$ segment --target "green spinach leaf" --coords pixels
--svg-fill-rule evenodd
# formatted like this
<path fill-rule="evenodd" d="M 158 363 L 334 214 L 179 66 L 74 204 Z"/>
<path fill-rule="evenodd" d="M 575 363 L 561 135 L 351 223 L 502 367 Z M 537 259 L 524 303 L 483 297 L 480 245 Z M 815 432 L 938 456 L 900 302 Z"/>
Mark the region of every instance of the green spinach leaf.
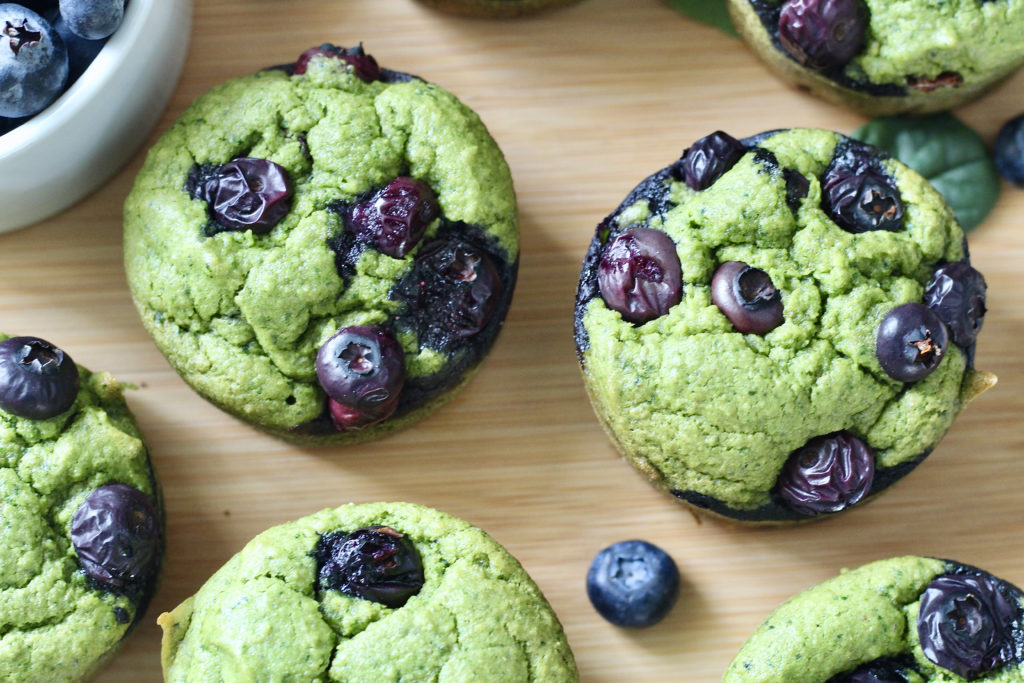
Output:
<path fill-rule="evenodd" d="M 668 4 L 679 11 L 696 20 L 719 29 L 729 35 L 738 36 L 727 13 L 725 0 L 667 0 Z"/>
<path fill-rule="evenodd" d="M 888 117 L 875 119 L 853 133 L 853 137 L 883 149 L 928 179 L 947 200 L 965 231 L 972 229 L 982 222 L 997 201 L 1001 186 L 999 177 L 985 143 L 977 133 L 951 114 L 944 113 L 926 117 Z"/>

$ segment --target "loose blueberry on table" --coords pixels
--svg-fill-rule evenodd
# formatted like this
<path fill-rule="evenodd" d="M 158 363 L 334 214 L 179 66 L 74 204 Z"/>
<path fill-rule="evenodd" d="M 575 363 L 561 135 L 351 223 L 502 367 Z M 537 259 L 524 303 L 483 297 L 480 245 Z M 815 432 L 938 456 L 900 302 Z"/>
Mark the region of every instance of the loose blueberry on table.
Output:
<path fill-rule="evenodd" d="M 1000 130 L 995 142 L 994 153 L 994 162 L 999 173 L 1009 182 L 1019 187 L 1024 187 L 1024 113 L 1007 122 Z"/>
<path fill-rule="evenodd" d="M 318 565 L 319 590 L 336 590 L 351 596 L 380 603 L 393 608 L 401 607 L 422 588 L 424 581 L 422 561 L 419 552 L 407 536 L 389 526 L 375 525 L 358 529 L 350 533 L 336 531 L 323 534 L 319 540 L 314 555 Z"/>
<path fill-rule="evenodd" d="M 98 54 L 109 36 L 120 26 L 123 18 L 125 0 L 25 0 L 25 3 L 0 3 L 0 136 L 24 123 L 43 110 L 76 81 Z"/>
<path fill-rule="evenodd" d="M 587 594 L 592 604 L 601 616 L 613 624 L 624 627 L 637 628 L 650 626 L 662 620 L 674 606 L 679 594 L 680 576 L 672 557 L 656 546 L 643 540 L 630 540 L 616 543 L 600 551 L 592 561 L 586 577 Z"/>

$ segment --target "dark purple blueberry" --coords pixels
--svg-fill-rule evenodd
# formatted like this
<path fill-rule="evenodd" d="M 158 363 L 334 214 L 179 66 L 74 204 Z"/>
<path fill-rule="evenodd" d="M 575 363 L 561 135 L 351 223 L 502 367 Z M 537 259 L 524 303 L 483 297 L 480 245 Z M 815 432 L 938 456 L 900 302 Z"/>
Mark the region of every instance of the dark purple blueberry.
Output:
<path fill-rule="evenodd" d="M 783 307 L 780 294 L 767 273 L 742 262 L 729 261 L 720 265 L 714 273 L 711 284 L 711 298 L 714 303 L 739 332 L 763 335 L 779 326 L 783 321 Z"/>
<path fill-rule="evenodd" d="M 111 590 L 121 590 L 132 584 L 149 578 L 157 562 L 161 531 L 156 511 L 147 496 L 132 486 L 114 483 L 102 486 L 93 491 L 74 514 L 71 527 L 71 538 L 81 566 L 86 575 Z"/>
<path fill-rule="evenodd" d="M 893 379 L 904 382 L 913 382 L 924 378 L 935 370 L 945 355 L 948 344 L 948 335 L 945 325 L 936 313 L 922 303 L 906 303 L 893 308 L 882 320 L 876 334 L 876 357 L 884 372 Z"/>
<path fill-rule="evenodd" d="M 323 344 L 316 355 L 316 371 L 319 382 L 332 401 L 337 404 L 337 415 L 334 405 L 330 406 L 336 425 L 340 430 L 361 428 L 383 421 L 394 412 L 405 378 L 404 351 L 390 331 L 378 326 L 355 326 L 343 328 Z"/>
<path fill-rule="evenodd" d="M 877 660 L 861 666 L 846 676 L 835 677 L 829 683 L 907 683 L 908 679 L 904 674 L 905 668 L 891 660 Z"/>
<path fill-rule="evenodd" d="M 346 227 L 361 239 L 372 242 L 383 253 L 396 258 L 402 258 L 420 242 L 428 226 L 440 215 L 440 208 L 434 191 L 423 181 L 409 177 L 398 177 L 368 200 L 354 206 L 347 217 Z"/>
<path fill-rule="evenodd" d="M 904 210 L 900 192 L 893 181 L 886 175 L 866 165 L 855 167 L 839 166 L 831 167 L 822 180 L 822 204 L 825 211 L 840 228 L 852 233 L 860 233 L 877 230 L 897 231 L 902 228 Z"/>
<path fill-rule="evenodd" d="M 917 630 L 923 653 L 930 661 L 970 681 L 1012 660 L 1014 647 L 1011 631 L 1019 611 L 1000 591 L 992 578 L 979 575 L 947 574 L 933 580 L 922 595 L 917 620 Z"/>
<path fill-rule="evenodd" d="M 1003 125 L 998 134 L 995 143 L 993 152 L 995 165 L 1000 174 L 1009 182 L 1019 187 L 1024 187 L 1024 114 L 1020 114 Z"/>
<path fill-rule="evenodd" d="M 202 189 L 203 199 L 207 202 L 216 222 L 229 230 L 252 230 L 254 234 L 266 234 L 290 211 L 292 189 L 286 170 L 276 163 L 263 159 L 243 157 L 233 160 L 219 167 L 205 179 Z"/>
<path fill-rule="evenodd" d="M 863 46 L 869 15 L 863 0 L 786 0 L 782 5 L 778 26 L 778 38 L 784 49 L 799 63 L 811 69 L 822 71 L 846 65 L 859 53 Z"/>
<path fill-rule="evenodd" d="M 810 516 L 841 511 L 861 501 L 872 485 L 875 469 L 875 460 L 873 452 L 865 442 L 846 431 L 841 431 L 829 435 L 816 437 L 790 455 L 779 476 L 777 483 L 778 492 L 787 505 L 796 512 Z"/>
<path fill-rule="evenodd" d="M 320 590 L 336 590 L 351 596 L 380 603 L 393 608 L 401 607 L 422 588 L 424 581 L 423 567 L 419 552 L 407 536 L 388 526 L 368 526 L 349 533 L 339 531 L 322 534 L 315 552 L 317 561 Z"/>
<path fill-rule="evenodd" d="M 124 12 L 124 0 L 59 0 L 60 14 L 73 33 L 87 40 L 98 40 L 110 36 L 121 24 Z"/>
<path fill-rule="evenodd" d="M 78 394 L 80 381 L 77 366 L 62 350 L 39 338 L 22 336 L 9 338 L 0 343 L 0 408 L 19 417 L 37 420 L 51 418 L 64 412 L 72 406 Z"/>
<path fill-rule="evenodd" d="M 681 160 L 683 181 L 693 190 L 700 191 L 709 187 L 720 177 L 734 166 L 746 151 L 746 147 L 739 141 L 722 131 L 717 131 L 694 142 L 684 153 Z"/>
<path fill-rule="evenodd" d="M 449 334 L 457 338 L 465 338 L 476 334 L 484 328 L 493 316 L 501 293 L 502 286 L 497 269 L 489 255 L 466 242 L 453 238 L 434 240 L 424 245 L 415 259 L 425 267 L 418 298 L 418 305 L 422 310 L 435 311 L 435 322 Z"/>
<path fill-rule="evenodd" d="M 681 265 L 673 241 L 663 232 L 648 228 L 636 228 L 624 232 L 609 243 L 604 250 L 598 268 L 598 284 L 603 299 L 610 308 L 619 312 L 626 321 L 639 324 L 664 315 L 682 299 Z"/>
<path fill-rule="evenodd" d="M 968 347 L 975 343 L 984 321 L 987 285 L 981 273 L 965 262 L 952 262 L 940 266 L 935 272 L 925 292 L 924 299 L 925 304 L 936 313 L 946 326 L 953 342 L 963 347 Z"/>
<path fill-rule="evenodd" d="M 68 54 L 63 41 L 51 24 L 34 12 L 17 4 L 0 4 L 0 116 L 14 118 L 30 116 L 44 109 L 63 92 L 68 77 Z"/>
<path fill-rule="evenodd" d="M 352 48 L 343 48 L 329 43 L 325 43 L 320 46 L 308 49 L 301 54 L 294 66 L 293 73 L 298 75 L 306 73 L 309 62 L 314 57 L 320 55 L 340 59 L 353 68 L 353 74 L 365 82 L 372 82 L 380 79 L 381 71 L 375 59 L 370 55 L 365 53 L 361 44 Z"/>
<path fill-rule="evenodd" d="M 643 540 L 631 540 L 616 543 L 602 550 L 594 557 L 586 577 L 587 594 L 592 604 L 601 616 L 616 626 L 638 628 L 650 626 L 662 620 L 672 608 L 679 596 L 680 576 L 672 557 L 656 546 Z"/>

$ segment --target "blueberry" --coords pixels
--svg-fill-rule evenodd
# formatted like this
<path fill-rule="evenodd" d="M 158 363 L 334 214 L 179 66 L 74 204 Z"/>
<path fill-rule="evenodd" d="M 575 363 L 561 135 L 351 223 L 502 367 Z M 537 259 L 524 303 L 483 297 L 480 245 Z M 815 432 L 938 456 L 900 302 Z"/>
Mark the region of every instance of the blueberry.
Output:
<path fill-rule="evenodd" d="M 263 159 L 242 157 L 220 166 L 203 180 L 202 197 L 207 202 L 217 224 L 229 230 L 252 230 L 254 234 L 266 234 L 290 211 L 291 184 L 284 168 L 273 162 Z"/>
<path fill-rule="evenodd" d="M 464 339 L 480 333 L 493 317 L 502 289 L 500 277 L 492 258 L 484 251 L 455 237 L 435 239 L 423 245 L 416 257 L 420 281 L 417 304 L 419 314 L 431 317 L 431 325 L 437 327 L 441 333 L 436 336 L 454 339 Z"/>
<path fill-rule="evenodd" d="M 744 262 L 728 261 L 719 266 L 714 273 L 711 284 L 711 300 L 722 312 L 739 332 L 763 335 L 780 325 L 783 321 L 783 307 L 780 295 L 766 271 L 751 267 Z"/>
<path fill-rule="evenodd" d="M 777 480 L 777 491 L 787 506 L 799 513 L 810 516 L 841 511 L 861 501 L 871 487 L 875 470 L 875 460 L 873 452 L 865 442 L 846 431 L 841 431 L 829 435 L 816 437 L 790 455 Z"/>
<path fill-rule="evenodd" d="M 664 315 L 682 299 L 681 265 L 673 241 L 663 232 L 648 228 L 636 228 L 620 234 L 605 247 L 598 268 L 598 284 L 602 297 L 610 308 L 619 312 L 624 320 L 639 324 Z"/>
<path fill-rule="evenodd" d="M 12 337 L 0 342 L 0 408 L 17 416 L 35 420 L 51 418 L 70 409 L 78 394 L 80 381 L 77 366 L 62 350 L 43 340 L 35 337 Z"/>
<path fill-rule="evenodd" d="M 968 680 L 972 680 L 985 673 L 1010 661 L 1014 655 L 1013 622 L 1019 618 L 1019 609 L 1004 596 L 993 579 L 983 575 L 946 574 L 933 580 L 922 594 L 917 621 L 917 630 L 923 653 L 930 661 Z"/>
<path fill-rule="evenodd" d="M 51 25 L 36 13 L 17 4 L 0 4 L 0 116 L 12 118 L 23 117 L 37 113 L 49 105 L 64 89 L 68 74 L 68 55 L 63 41 Z"/>
<path fill-rule="evenodd" d="M 323 534 L 319 540 L 314 555 L 317 562 L 318 585 L 320 590 L 336 590 L 351 596 L 380 603 L 393 608 L 401 607 L 422 588 L 424 581 L 422 562 L 419 552 L 407 536 L 388 526 L 369 526 L 350 532 L 336 531 Z"/>
<path fill-rule="evenodd" d="M 902 228 L 904 209 L 899 190 L 890 177 L 868 164 L 852 166 L 832 164 L 822 179 L 822 207 L 839 227 L 851 233 L 859 233 L 876 230 L 898 231 Z"/>
<path fill-rule="evenodd" d="M 682 177 L 688 187 L 696 191 L 701 191 L 711 186 L 716 180 L 733 167 L 746 151 L 746 147 L 736 139 L 721 131 L 717 131 L 694 142 L 684 153 L 680 161 Z"/>
<path fill-rule="evenodd" d="M 124 0 L 59 0 L 60 15 L 73 33 L 87 40 L 98 40 L 110 36 L 121 24 L 124 12 Z"/>
<path fill-rule="evenodd" d="M 73 33 L 62 18 L 58 17 L 54 24 L 54 28 L 64 41 L 68 54 L 69 65 L 68 88 L 73 84 L 93 61 L 106 43 L 106 39 L 92 40 L 85 39 Z"/>
<path fill-rule="evenodd" d="M 398 177 L 369 199 L 354 206 L 346 219 L 346 227 L 361 239 L 372 242 L 383 253 L 398 258 L 403 257 L 420 242 L 428 226 L 441 214 L 435 194 L 427 184 L 420 180 L 408 177 Z"/>
<path fill-rule="evenodd" d="M 161 532 L 157 513 L 148 497 L 136 488 L 123 484 L 116 483 L 102 486 L 94 490 L 76 511 L 72 519 L 71 538 L 81 566 L 86 575 L 108 589 L 120 591 L 150 577 L 158 559 Z"/>
<path fill-rule="evenodd" d="M 914 382 L 926 377 L 936 369 L 944 356 L 948 346 L 948 334 L 945 325 L 935 312 L 921 303 L 906 303 L 893 308 L 882 320 L 876 332 L 876 357 L 884 372 L 893 379 L 904 382 Z"/>
<path fill-rule="evenodd" d="M 908 683 L 908 679 L 904 672 L 907 668 L 889 659 L 882 659 L 867 663 L 859 667 L 848 675 L 831 678 L 829 683 Z"/>
<path fill-rule="evenodd" d="M 301 54 L 293 68 L 293 73 L 298 75 L 306 73 L 310 60 L 317 55 L 340 59 L 352 68 L 353 73 L 364 82 L 371 82 L 380 79 L 381 71 L 376 61 L 372 56 L 365 53 L 361 44 L 353 48 L 343 48 L 329 43 L 325 43 L 320 46 L 308 49 Z"/>
<path fill-rule="evenodd" d="M 1009 182 L 1019 187 L 1024 187 L 1024 113 L 1007 122 L 1000 130 L 995 142 L 994 153 L 994 160 L 996 167 L 1002 176 Z"/>
<path fill-rule="evenodd" d="M 387 329 L 376 326 L 355 326 L 343 328 L 322 345 L 316 357 L 316 371 L 319 382 L 330 398 L 329 406 L 337 428 L 341 430 L 356 429 L 376 424 L 394 413 L 405 378 L 404 352 L 401 346 Z"/>
<path fill-rule="evenodd" d="M 680 575 L 672 558 L 657 546 L 642 540 L 631 540 L 616 543 L 602 550 L 594 557 L 586 577 L 587 594 L 593 606 L 606 620 L 618 626 L 637 628 L 650 626 L 662 620 L 675 604 L 679 593 Z"/>
<path fill-rule="evenodd" d="M 924 302 L 945 324 L 954 343 L 966 348 L 975 343 L 984 321 L 987 285 L 981 273 L 965 262 L 952 262 L 940 266 L 935 272 L 924 294 Z"/>
<path fill-rule="evenodd" d="M 868 23 L 868 12 L 863 0 L 786 0 L 782 5 L 778 25 L 778 37 L 783 49 L 799 63 L 811 69 L 821 71 L 843 66 L 853 59 L 862 48 Z"/>

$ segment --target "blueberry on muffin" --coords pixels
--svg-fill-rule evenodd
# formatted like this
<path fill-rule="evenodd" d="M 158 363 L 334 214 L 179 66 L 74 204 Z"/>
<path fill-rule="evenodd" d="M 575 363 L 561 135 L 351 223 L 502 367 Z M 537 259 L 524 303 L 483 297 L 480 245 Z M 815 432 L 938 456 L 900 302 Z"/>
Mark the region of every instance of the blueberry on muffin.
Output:
<path fill-rule="evenodd" d="M 969 263 L 964 236 L 945 201 L 921 176 L 872 147 L 826 130 L 795 129 L 765 133 L 742 141 L 718 131 L 697 141 L 673 164 L 644 180 L 597 228 L 582 266 L 575 310 L 575 341 L 585 384 L 598 417 L 620 452 L 658 487 L 699 508 L 736 519 L 758 522 L 810 519 L 845 510 L 874 495 L 913 469 L 937 444 L 965 404 L 996 379 L 973 368 L 974 347 L 985 316 L 985 280 Z"/>
<path fill-rule="evenodd" d="M 1024 674 L 1024 631 L 1021 624 L 1023 595 L 1018 588 L 979 569 L 952 561 L 914 556 L 881 560 L 844 573 L 799 594 L 776 609 L 741 648 L 723 677 L 723 683 L 920 683 L 946 681 L 1019 681 Z"/>
<path fill-rule="evenodd" d="M 479 118 L 449 93 L 414 76 L 384 69 L 360 47 L 346 49 L 327 44 L 303 52 L 296 63 L 230 81 L 201 96 L 151 149 L 125 205 L 125 266 L 135 305 L 154 341 L 186 381 L 204 397 L 245 421 L 281 437 L 297 441 L 331 443 L 373 438 L 417 421 L 452 396 L 478 366 L 499 333 L 512 296 L 518 264 L 518 228 L 515 197 L 507 164 Z"/>
<path fill-rule="evenodd" d="M 242 679 L 367 682 L 409 680 L 462 682 L 499 680 L 514 683 L 571 683 L 578 680 L 574 659 L 557 618 L 535 584 L 512 556 L 482 531 L 450 515 L 409 503 L 373 503 L 328 509 L 263 532 L 218 570 L 194 595 L 158 620 L 164 631 L 162 656 L 166 681 L 195 683 Z"/>
<path fill-rule="evenodd" d="M 156 585 L 164 543 L 161 499 L 144 443 L 123 399 L 121 386 L 109 373 L 93 373 L 79 366 L 63 350 L 38 337 L 0 335 L 0 553 L 0 581 L 4 596 L 0 610 L 0 679 L 7 681 L 83 681 L 111 656 L 144 613 Z"/>
<path fill-rule="evenodd" d="M 756 54 L 778 75 L 827 99 L 873 115 L 936 112 L 973 100 L 1024 64 L 1024 0 L 958 0 L 938 3 L 919 0 L 727 0 L 730 14 L 736 27 Z"/>

